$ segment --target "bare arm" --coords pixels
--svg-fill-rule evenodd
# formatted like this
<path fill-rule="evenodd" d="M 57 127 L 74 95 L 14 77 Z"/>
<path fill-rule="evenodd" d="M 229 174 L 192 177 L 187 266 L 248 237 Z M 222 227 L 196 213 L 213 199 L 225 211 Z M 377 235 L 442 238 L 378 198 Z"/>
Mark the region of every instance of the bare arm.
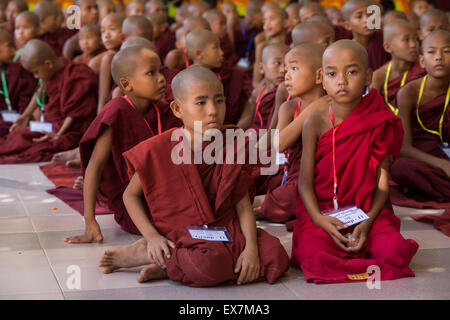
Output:
<path fill-rule="evenodd" d="M 76 53 L 81 51 L 78 41 L 78 33 L 74 35 L 65 42 L 63 49 L 63 56 L 70 60 L 71 60 L 75 57 Z"/>
<path fill-rule="evenodd" d="M 286 101 L 289 95 L 287 91 L 285 86 L 284 81 L 278 86 L 275 99 L 275 107 L 273 112 L 273 116 L 271 120 L 270 129 L 274 129 L 277 128 L 277 124 L 278 120 L 280 106 Z"/>
<path fill-rule="evenodd" d="M 110 92 L 111 84 L 111 63 L 114 53 L 111 53 L 103 56 L 100 67 L 99 80 L 99 99 L 97 109 L 98 114 L 108 100 Z"/>

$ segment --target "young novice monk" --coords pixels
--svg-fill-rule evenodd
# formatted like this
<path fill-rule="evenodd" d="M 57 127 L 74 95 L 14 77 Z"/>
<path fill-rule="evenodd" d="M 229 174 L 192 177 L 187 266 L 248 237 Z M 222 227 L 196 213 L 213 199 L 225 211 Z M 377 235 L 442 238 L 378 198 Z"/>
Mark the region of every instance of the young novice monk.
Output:
<path fill-rule="evenodd" d="M 367 279 L 369 266 L 377 265 L 380 269 L 382 281 L 415 275 L 408 266 L 419 246 L 412 240 L 405 240 L 400 233 L 400 220 L 395 216 L 388 198 L 388 155 L 399 155 L 403 131 L 399 118 L 386 108 L 380 95 L 373 88 L 369 93 L 362 97 L 371 82 L 372 71 L 368 68 L 368 54 L 364 47 L 352 40 L 341 40 L 328 47 L 323 56 L 323 82 L 324 88 L 332 100 L 328 108 L 313 114 L 305 121 L 302 134 L 303 151 L 300 168 L 299 191 L 296 212 L 297 219 L 293 234 L 292 257 L 291 262 L 301 268 L 308 282 L 323 283 L 333 283 Z M 338 219 L 327 215 L 325 210 L 343 208 L 347 206 L 355 206 L 365 212 L 369 219 L 349 228 Z M 351 232 L 350 239 L 344 236 L 346 231 Z"/>
<path fill-rule="evenodd" d="M 102 45 L 100 29 L 98 25 L 92 24 L 86 24 L 80 29 L 78 38 L 79 40 L 79 47 L 83 53 L 73 59 L 74 62 L 85 64 L 89 66 L 92 59 L 100 53 L 104 49 Z"/>
<path fill-rule="evenodd" d="M 141 37 L 152 41 L 154 35 L 153 30 L 153 25 L 145 16 L 139 15 L 128 16 L 128 17 L 124 19 L 122 26 L 122 33 L 124 36 L 124 40 L 134 37 Z"/>
<path fill-rule="evenodd" d="M 368 24 L 369 14 L 366 12 L 368 7 L 376 2 L 372 0 L 349 0 L 342 6 L 342 13 L 345 20 L 345 28 L 353 32 L 353 39 L 362 45 L 367 49 L 369 58 L 369 67 L 374 71 L 376 70 L 390 60 L 390 55 L 383 49 L 383 37 L 382 32 L 380 32 L 375 29 L 369 29 Z"/>
<path fill-rule="evenodd" d="M 98 7 L 98 13 L 99 17 L 98 20 L 102 22 L 103 18 L 112 13 L 115 13 L 116 11 L 116 7 L 113 1 L 111 0 L 103 0 L 101 1 L 97 1 Z"/>
<path fill-rule="evenodd" d="M 31 103 L 23 113 L 14 123 L 4 141 L 0 145 L 0 163 L 17 163 L 49 161 L 55 153 L 72 149 L 77 146 L 83 134 L 95 116 L 95 106 L 97 102 L 97 79 L 94 73 L 85 65 L 73 63 L 65 59 L 59 58 L 50 46 L 41 40 L 33 39 L 26 44 L 21 56 L 22 66 L 36 77 L 42 79 L 44 90 L 39 92 L 38 103 Z M 40 132 L 31 132 L 27 125 L 38 105 L 41 110 L 41 122 L 47 122 L 47 127 Z"/>
<path fill-rule="evenodd" d="M 124 191 L 129 182 L 126 165 L 122 153 L 148 138 L 161 133 L 161 120 L 158 116 L 158 110 L 154 103 L 163 97 L 165 88 L 165 80 L 160 71 L 161 63 L 156 53 L 142 46 L 134 46 L 119 51 L 114 57 L 112 63 L 112 77 L 126 96 L 110 100 L 91 124 L 80 142 L 80 150 L 82 166 L 84 174 L 84 214 L 86 227 L 84 235 L 66 238 L 65 241 L 71 243 L 88 243 L 94 241 L 102 241 L 102 234 L 94 215 L 98 191 L 108 198 L 108 208 L 114 212 L 114 218 L 121 228 L 128 232 L 139 234 L 139 231 L 132 222 L 123 204 L 122 197 Z"/>
<path fill-rule="evenodd" d="M 250 104 L 248 101 L 251 93 L 250 82 L 243 72 L 236 68 L 223 63 L 223 52 L 220 47 L 220 43 L 218 37 L 209 30 L 199 29 L 189 33 L 186 38 L 187 55 L 192 59 L 194 64 L 208 68 L 214 71 L 224 85 L 224 90 L 226 98 L 226 107 L 225 124 L 236 124 L 241 127 L 245 128 L 250 110 Z"/>
<path fill-rule="evenodd" d="M 288 163 L 283 184 L 269 190 L 261 207 L 261 212 L 264 217 L 274 222 L 286 222 L 295 217 L 296 198 L 302 148 L 301 137 L 303 123 L 308 115 L 319 108 L 323 108 L 329 100 L 320 99 L 324 94 L 321 74 L 322 56 L 326 46 L 319 44 L 305 43 L 295 47 L 288 52 L 284 58 L 286 69 L 285 80 L 284 84 L 291 99 L 283 103 L 280 108 L 277 126 L 279 132 L 279 145 L 274 147 L 277 152 L 288 153 Z"/>
<path fill-rule="evenodd" d="M 299 9 L 300 11 L 301 5 L 295 2 L 290 4 L 285 8 L 285 10 L 288 16 L 288 32 L 291 33 L 295 26 L 299 24 L 300 24 Z"/>
<path fill-rule="evenodd" d="M 420 26 L 419 34 L 421 41 L 429 34 L 435 30 L 440 29 L 450 31 L 450 27 L 448 18 L 445 12 L 441 10 L 437 9 L 430 9 L 421 16 L 420 21 L 419 28 Z"/>
<path fill-rule="evenodd" d="M 449 154 L 440 148 L 449 140 L 449 110 L 448 106 L 450 91 L 450 32 L 442 30 L 437 30 L 427 35 L 422 44 L 422 54 L 420 58 L 420 62 L 427 72 L 426 76 L 408 83 L 397 93 L 399 112 L 405 132 L 401 157 L 395 160 L 391 168 L 391 175 L 394 181 L 401 186 L 406 194 L 420 201 L 430 200 L 440 202 L 450 202 L 450 165 Z"/>
<path fill-rule="evenodd" d="M 6 11 L 6 28 L 11 34 L 12 35 L 14 34 L 15 24 L 15 20 L 18 15 L 23 12 L 28 11 L 28 5 L 26 1 L 22 0 L 13 0 L 8 3 Z"/>
<path fill-rule="evenodd" d="M 245 284 L 262 278 L 273 284 L 288 268 L 288 256 L 278 239 L 257 228 L 251 207 L 252 183 L 247 164 L 190 164 L 171 161 L 172 148 L 182 141 L 170 141 L 174 131 L 170 130 L 157 137 L 148 139 L 124 154 L 132 178 L 124 194 L 124 202 L 133 220 L 144 238 L 129 247 L 108 250 L 101 259 L 100 264 L 106 274 L 120 268 L 151 264 L 141 272 L 138 281 L 167 277 L 193 287 L 213 286 L 225 283 Z M 181 140 L 185 141 L 186 134 L 190 137 L 183 152 L 194 153 L 202 152 L 208 145 L 203 134 L 207 129 L 215 129 L 224 134 L 227 127 L 222 127 L 225 114 L 225 98 L 223 86 L 215 74 L 206 68 L 193 66 L 177 74 L 172 83 L 175 101 L 170 105 L 175 115 L 183 120 L 185 130 L 179 130 Z M 187 228 L 192 226 L 225 227 L 231 237 L 231 241 L 211 241 L 192 238 Z M 223 145 L 223 156 L 235 145 L 235 138 L 230 145 Z M 202 133 L 194 131 L 194 121 L 201 122 Z M 164 171 L 164 179 L 159 177 Z M 178 195 L 186 195 L 183 199 Z M 147 213 L 147 206 L 151 213 Z"/>
<path fill-rule="evenodd" d="M 22 114 L 28 105 L 35 91 L 37 83 L 32 74 L 24 69 L 19 62 L 13 62 L 14 54 L 14 45 L 13 40 L 9 32 L 4 29 L 0 29 L 0 55 L 1 79 L 0 112 L 4 116 L 0 115 L 0 138 L 6 136 L 12 123 L 16 119 L 6 116 L 8 115 L 16 117 L 20 114 Z M 16 24 L 16 31 L 18 30 L 18 26 Z"/>
<path fill-rule="evenodd" d="M 155 46 L 160 57 L 161 61 L 163 61 L 168 53 L 175 48 L 175 33 L 171 31 L 168 27 L 169 27 L 166 17 L 162 14 L 157 12 L 153 12 L 147 16 L 151 22 L 153 26 L 154 33 L 153 37 Z"/>
<path fill-rule="evenodd" d="M 396 19 L 385 25 L 383 29 L 384 45 L 385 51 L 391 55 L 392 60 L 374 72 L 371 87 L 376 89 L 383 97 L 386 104 L 394 114 L 398 114 L 397 104 L 395 100 L 398 90 L 407 83 L 424 75 L 425 71 L 420 65 L 418 60 L 419 54 L 419 43 L 417 33 L 414 27 L 408 21 Z"/>
<path fill-rule="evenodd" d="M 21 13 L 16 17 L 15 26 L 14 36 L 15 44 L 16 48 L 18 49 L 14 58 L 15 63 L 20 57 L 20 55 L 25 44 L 30 40 L 38 36 L 39 28 L 39 17 L 33 12 L 26 11 Z"/>
<path fill-rule="evenodd" d="M 138 15 L 144 15 L 145 13 L 145 4 L 141 1 L 130 1 L 127 6 L 126 9 L 126 14 L 127 16 Z"/>

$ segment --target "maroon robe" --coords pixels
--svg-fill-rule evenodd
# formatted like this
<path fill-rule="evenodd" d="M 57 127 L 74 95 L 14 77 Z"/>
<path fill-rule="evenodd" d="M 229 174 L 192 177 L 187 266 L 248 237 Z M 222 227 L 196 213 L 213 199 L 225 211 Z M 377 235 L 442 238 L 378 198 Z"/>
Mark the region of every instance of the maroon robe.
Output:
<path fill-rule="evenodd" d="M 236 65 L 239 60 L 239 57 L 235 51 L 231 42 L 229 39 L 228 35 L 227 35 L 221 39 L 220 40 L 220 46 L 224 54 L 224 60 L 225 60 L 231 65 Z"/>
<path fill-rule="evenodd" d="M 350 31 L 341 26 L 333 26 L 334 31 L 335 35 L 335 41 L 341 40 L 344 39 L 353 39 L 353 36 L 352 31 Z"/>
<path fill-rule="evenodd" d="M 400 186 L 409 190 L 407 195 L 419 201 L 430 200 L 440 202 L 450 202 L 450 179 L 443 170 L 420 161 L 410 158 L 400 157 L 395 160 L 391 167 L 390 172 L 393 180 Z M 418 122 L 416 112 L 416 107 L 411 111 L 411 123 L 412 143 L 414 147 L 420 150 L 436 157 L 448 160 L 447 156 L 440 148 L 440 137 L 436 135 L 429 133 L 422 128 Z M 429 129 L 438 131 L 439 121 L 443 111 L 443 107 L 445 103 L 445 94 L 444 94 L 419 107 L 420 114 L 420 118 L 425 127 Z M 450 109 L 448 108 L 443 120 L 443 134 L 444 141 L 449 141 L 450 135 L 449 133 Z"/>
<path fill-rule="evenodd" d="M 375 71 L 382 66 L 391 59 L 390 54 L 385 51 L 383 45 L 383 32 L 379 31 L 376 31 L 371 39 L 367 48 L 369 63 L 368 67 Z"/>
<path fill-rule="evenodd" d="M 31 73 L 27 71 L 22 67 L 20 62 L 14 62 L 16 63 L 5 64 L 5 77 L 8 89 L 9 99 L 10 97 L 12 109 L 21 115 L 28 105 L 36 89 L 37 81 Z M 11 122 L 5 122 L 0 116 L 0 137 L 3 137 L 7 135 L 12 124 Z M 4 97 L 0 97 L 0 111 L 8 110 L 5 100 Z M 2 86 L 0 90 L 4 90 Z"/>
<path fill-rule="evenodd" d="M 235 264 L 245 245 L 245 240 L 241 231 L 235 205 L 248 193 L 252 196 L 252 181 L 247 164 L 219 164 L 205 165 L 183 164 L 177 165 L 171 159 L 172 150 L 180 141 L 171 141 L 172 129 L 163 134 L 145 141 L 124 154 L 129 168 L 130 176 L 137 172 L 141 182 L 146 201 L 151 213 L 151 222 L 161 235 L 175 243 L 175 248 L 171 249 L 171 256 L 166 261 L 166 270 L 170 279 L 194 287 L 214 286 L 224 283 L 235 283 L 240 274 L 234 272 Z M 265 278 L 267 282 L 274 283 L 289 267 L 289 259 L 279 240 L 260 229 L 257 229 L 257 240 L 261 267 L 260 278 Z M 201 226 L 226 227 L 232 238 L 232 242 L 215 242 L 191 238 L 186 226 Z M 223 153 L 226 154 L 226 145 Z"/>
<path fill-rule="evenodd" d="M 58 57 L 63 55 L 62 54 L 63 48 L 66 41 L 78 32 L 78 30 L 76 29 L 70 29 L 64 28 L 54 33 L 47 33 L 42 35 L 38 37 L 38 39 L 43 41 L 50 45 L 53 49 Z"/>
<path fill-rule="evenodd" d="M 275 98 L 277 89 L 276 87 L 265 93 L 261 98 L 259 102 L 258 113 L 255 114 L 252 124 L 252 128 L 256 130 L 263 129 L 267 129 L 270 125 L 271 120 L 274 109 Z M 255 101 L 255 109 L 258 102 L 259 101 Z M 262 118 L 263 123 L 260 122 Z M 259 114 L 261 117 L 260 119 Z"/>
<path fill-rule="evenodd" d="M 252 65 L 255 60 L 255 48 L 254 39 L 256 35 L 263 31 L 261 28 L 253 28 L 250 30 L 245 30 L 243 19 L 241 25 L 241 30 L 235 30 L 234 36 L 235 40 L 235 50 L 239 57 L 244 58 L 246 57 L 246 52 L 248 51 L 249 56 L 248 58 Z M 250 41 L 253 43 L 250 45 Z"/>
<path fill-rule="evenodd" d="M 96 74 L 89 68 L 85 65 L 73 63 L 62 57 L 64 63 L 64 67 L 53 75 L 53 77 L 47 81 L 45 88 L 46 96 L 45 98 L 44 121 L 53 123 L 53 132 L 57 133 L 63 124 L 64 120 L 68 117 L 72 117 L 76 120 L 63 135 L 50 139 L 39 142 L 33 142 L 32 139 L 42 137 L 41 133 L 31 132 L 28 127 L 11 132 L 3 139 L 0 138 L 0 163 L 21 163 L 49 161 L 55 153 L 73 149 L 77 147 L 82 136 L 95 116 L 96 112 L 98 87 Z"/>
<path fill-rule="evenodd" d="M 169 30 L 168 28 L 159 38 L 153 41 L 155 45 L 156 49 L 157 52 L 162 62 L 165 58 L 168 52 L 175 48 L 175 42 L 176 40 L 175 33 Z"/>
<path fill-rule="evenodd" d="M 326 232 L 314 224 L 299 195 L 297 195 L 296 222 L 293 235 L 291 262 L 301 268 L 308 282 L 323 283 L 347 282 L 356 280 L 368 279 L 368 266 L 377 265 L 380 269 L 380 280 L 391 280 L 415 275 L 408 266 L 419 245 L 411 239 L 405 240 L 400 233 L 400 220 L 394 215 L 392 207 L 388 199 L 373 223 L 368 235 L 365 248 L 359 253 L 348 253 L 341 249 Z M 399 154 L 402 145 L 403 131 L 400 119 L 385 108 L 382 97 L 373 88 L 342 124 L 336 134 L 336 173 L 338 180 L 337 194 L 340 207 L 354 205 L 366 212 L 371 208 L 374 191 L 377 185 L 377 169 L 386 156 Z M 329 129 L 318 139 L 315 156 L 314 183 L 314 190 L 321 212 L 333 208 L 333 186 L 332 143 L 333 129 Z"/>

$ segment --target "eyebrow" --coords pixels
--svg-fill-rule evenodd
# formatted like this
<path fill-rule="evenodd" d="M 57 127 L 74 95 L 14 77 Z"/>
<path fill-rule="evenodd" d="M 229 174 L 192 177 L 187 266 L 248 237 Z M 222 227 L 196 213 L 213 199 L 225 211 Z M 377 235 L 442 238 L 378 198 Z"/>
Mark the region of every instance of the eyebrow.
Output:
<path fill-rule="evenodd" d="M 358 64 L 349 64 L 351 65 L 346 65 L 344 68 L 358 67 L 359 69 L 360 65 Z M 334 66 L 326 66 L 325 69 L 335 69 L 338 67 Z"/>
<path fill-rule="evenodd" d="M 288 63 L 298 63 L 298 61 L 296 60 L 292 60 L 288 61 Z"/>
<path fill-rule="evenodd" d="M 206 99 L 209 97 L 207 96 L 198 96 L 194 99 L 197 100 L 201 100 Z"/>

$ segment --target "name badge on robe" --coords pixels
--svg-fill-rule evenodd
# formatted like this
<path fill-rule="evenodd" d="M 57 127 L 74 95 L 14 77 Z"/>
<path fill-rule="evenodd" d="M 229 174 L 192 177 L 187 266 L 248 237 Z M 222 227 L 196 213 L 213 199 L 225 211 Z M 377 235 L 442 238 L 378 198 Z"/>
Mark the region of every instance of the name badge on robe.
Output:
<path fill-rule="evenodd" d="M 440 146 L 440 147 L 442 151 L 444 151 L 447 156 L 447 158 L 449 158 L 450 160 L 450 146 L 446 143 L 445 143 Z"/>
<path fill-rule="evenodd" d="M 29 127 L 31 132 L 42 132 L 44 131 L 49 133 L 53 132 L 53 126 L 51 122 L 29 121 Z"/>
<path fill-rule="evenodd" d="M 250 65 L 250 61 L 246 58 L 240 58 L 239 62 L 238 60 L 237 66 L 244 68 L 249 68 L 251 64 Z"/>
<path fill-rule="evenodd" d="M 323 214 L 336 218 L 345 224 L 349 227 L 369 219 L 369 217 L 364 211 L 359 208 L 355 206 L 348 206 L 337 210 L 330 210 L 323 212 Z M 340 229 L 339 226 L 338 229 Z"/>
<path fill-rule="evenodd" d="M 20 114 L 16 112 L 12 111 L 1 111 L 1 114 L 3 121 L 8 122 L 14 122 L 19 118 Z"/>
<path fill-rule="evenodd" d="M 284 165 L 287 161 L 286 157 L 284 153 L 278 153 L 277 156 L 277 161 L 276 159 L 277 163 L 275 164 L 280 165 Z"/>
<path fill-rule="evenodd" d="M 188 226 L 186 227 L 190 234 L 193 239 L 199 239 L 203 240 L 212 241 L 231 242 L 232 238 L 225 227 L 218 227 L 196 226 Z"/>

